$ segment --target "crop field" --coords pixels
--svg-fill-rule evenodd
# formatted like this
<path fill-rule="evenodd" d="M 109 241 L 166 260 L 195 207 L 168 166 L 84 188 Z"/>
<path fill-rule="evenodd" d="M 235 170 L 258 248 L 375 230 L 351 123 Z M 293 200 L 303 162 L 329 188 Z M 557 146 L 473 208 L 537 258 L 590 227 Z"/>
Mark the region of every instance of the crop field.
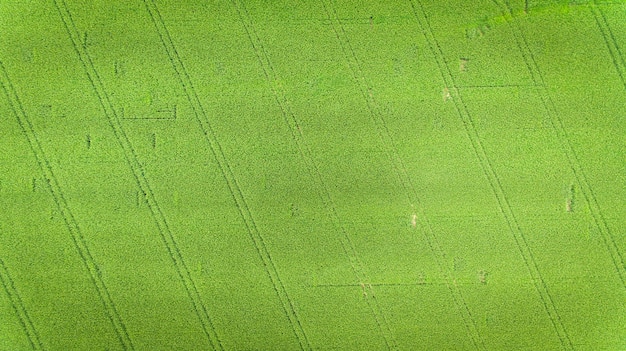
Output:
<path fill-rule="evenodd" d="M 0 0 L 0 351 L 37 350 L 391 350 L 626 351 L 626 0 Z"/>

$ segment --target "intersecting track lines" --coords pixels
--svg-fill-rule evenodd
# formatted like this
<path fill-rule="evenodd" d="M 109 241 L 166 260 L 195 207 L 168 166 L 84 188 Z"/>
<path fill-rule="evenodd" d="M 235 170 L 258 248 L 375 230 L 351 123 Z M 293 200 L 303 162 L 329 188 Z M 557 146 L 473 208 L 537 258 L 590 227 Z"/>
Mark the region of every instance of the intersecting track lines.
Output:
<path fill-rule="evenodd" d="M 0 257 L 0 282 L 2 285 L 8 296 L 12 306 L 17 316 L 21 326 L 33 350 L 43 350 L 45 349 L 43 345 L 36 329 L 28 313 L 18 292 L 3 260 Z"/>
<path fill-rule="evenodd" d="M 451 294 L 457 310 L 460 314 L 467 332 L 475 348 L 479 350 L 485 350 L 484 341 L 477 328 L 476 323 L 459 287 L 455 282 L 449 269 L 446 268 L 446 256 L 425 213 L 420 199 L 407 171 L 403 161 L 398 152 L 395 143 L 386 123 L 385 119 L 376 102 L 372 90 L 367 81 L 359 60 L 352 46 L 336 11 L 332 5 L 332 0 L 320 0 L 331 22 L 333 30 L 339 42 L 349 67 L 365 101 L 371 118 L 378 131 L 378 136 L 392 164 L 397 177 L 402 185 L 408 201 L 414 208 L 416 205 L 417 217 L 422 225 L 424 236 L 430 249 L 435 257 L 436 263 L 447 284 L 446 285 Z"/>
<path fill-rule="evenodd" d="M 536 91 L 540 97 L 549 120 L 574 175 L 576 184 L 578 185 L 591 213 L 594 223 L 601 233 L 604 244 L 611 257 L 614 266 L 623 286 L 626 287 L 626 269 L 624 258 L 605 219 L 594 193 L 580 164 L 562 120 L 546 87 L 543 76 L 519 24 L 512 22 L 512 30 L 518 47 L 535 84 Z M 605 19 L 598 8 L 592 3 L 591 8 L 595 15 L 598 25 L 611 54 L 616 68 L 621 78 L 620 67 L 624 69 L 624 61 L 614 40 L 608 40 L 604 31 L 609 29 Z M 491 0 L 502 10 L 511 14 L 512 10 L 508 2 L 501 3 L 495 0 Z M 614 53 L 610 43 L 614 44 L 617 51 Z M 603 30 L 603 21 L 606 26 Z M 601 16 L 602 20 L 596 16 Z"/>
<path fill-rule="evenodd" d="M 5 92 L 12 111 L 15 115 L 19 125 L 28 142 L 46 182 L 46 184 L 70 234 L 75 247 L 96 289 L 100 299 L 103 304 L 108 318 L 112 324 L 120 343 L 124 350 L 134 349 L 133 344 L 127 332 L 126 327 L 119 314 L 117 309 L 105 284 L 98 272 L 97 266 L 89 250 L 87 243 L 75 218 L 71 211 L 59 185 L 58 181 L 46 156 L 42 146 L 11 81 L 4 65 L 0 61 L 0 84 Z"/>
<path fill-rule="evenodd" d="M 153 0 L 143 0 L 147 10 L 154 24 L 168 57 L 192 108 L 193 114 L 200 127 L 212 153 L 225 180 L 252 242 L 264 266 L 266 272 L 281 303 L 283 311 L 302 350 L 310 350 L 311 348 L 305 332 L 298 317 L 295 306 L 287 291 L 265 242 L 257 226 L 251 211 L 230 166 L 197 93 L 193 85 L 192 81 L 174 44 L 157 6 Z"/>
<path fill-rule="evenodd" d="M 284 119 L 290 130 L 292 138 L 297 147 L 310 175 L 314 181 L 320 197 L 333 224 L 341 233 L 340 240 L 342 248 L 350 263 L 352 271 L 358 281 L 363 282 L 369 281 L 363 265 L 343 223 L 338 214 L 334 202 L 319 170 L 312 156 L 312 151 L 304 139 L 297 119 L 290 107 L 284 89 L 277 83 L 278 77 L 247 10 L 243 3 L 238 0 L 232 0 L 233 4 L 237 10 L 252 47 L 262 68 L 267 81 L 270 85 L 276 101 L 281 110 Z M 392 332 L 374 293 L 370 291 L 371 300 L 367 300 L 368 305 L 373 314 L 376 323 L 388 349 L 397 349 L 397 345 Z M 367 285 L 370 290 L 372 290 L 372 285 Z"/>
<path fill-rule="evenodd" d="M 551 322 L 563 349 L 572 350 L 573 346 L 568 334 L 564 327 L 546 283 L 541 274 L 533 254 L 513 212 L 506 196 L 499 178 L 494 170 L 483 146 L 473 120 L 456 84 L 450 68 L 445 60 L 443 51 L 433 33 L 428 17 L 420 0 L 408 0 L 411 4 L 414 15 L 426 39 L 438 66 L 443 82 L 450 90 L 455 109 L 460 117 L 471 144 L 473 151 L 478 159 L 484 174 L 493 192 L 503 216 L 515 240 L 516 244 L 546 312 Z"/>
<path fill-rule="evenodd" d="M 123 150 L 125 158 L 131 169 L 137 185 L 147 201 L 151 215 L 157 226 L 160 237 L 164 244 L 191 301 L 195 312 L 201 323 L 204 332 L 212 348 L 222 350 L 221 342 L 216 332 L 211 319 L 198 291 L 172 232 L 148 182 L 144 170 L 132 145 L 122 126 L 121 122 L 99 75 L 85 46 L 81 45 L 80 34 L 66 5 L 64 0 L 53 0 L 66 29 L 70 40 L 100 103 L 109 124 L 118 142 Z M 132 348 L 132 344 L 127 344 L 128 348 Z"/>
<path fill-rule="evenodd" d="M 610 27 L 605 14 L 601 6 L 596 5 L 595 1 L 591 3 L 590 8 L 593 14 L 598 27 L 609 52 L 613 63 L 619 75 L 621 82 L 626 90 L 626 62 L 612 30 Z"/>

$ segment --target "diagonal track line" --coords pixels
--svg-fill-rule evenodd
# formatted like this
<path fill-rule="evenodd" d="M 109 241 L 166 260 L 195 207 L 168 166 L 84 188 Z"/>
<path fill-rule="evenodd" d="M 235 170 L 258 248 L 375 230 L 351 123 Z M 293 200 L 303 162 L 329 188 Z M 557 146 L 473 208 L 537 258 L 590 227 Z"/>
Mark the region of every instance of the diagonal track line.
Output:
<path fill-rule="evenodd" d="M 356 59 L 356 57 L 350 46 L 341 21 L 333 6 L 324 0 L 320 0 L 320 3 L 329 20 L 331 27 L 337 38 L 343 51 L 349 66 L 357 83 L 361 83 L 361 79 L 365 79 L 362 75 L 359 77 L 353 63 L 354 63 L 350 58 Z M 379 325 L 384 338 L 387 345 L 388 349 L 398 349 L 397 341 L 386 317 L 382 309 L 379 305 L 377 300 L 374 300 L 375 304 L 372 309 L 377 320 L 380 320 Z M 366 285 L 369 289 L 372 296 L 375 296 L 373 288 L 371 284 Z M 368 89 L 367 93 L 363 92 L 364 96 L 371 95 L 371 90 Z M 346 51 L 348 48 L 351 52 L 351 57 Z M 384 130 L 387 131 L 387 126 L 383 124 Z M 365 268 L 362 267 L 363 274 L 365 275 Z M 366 100 L 368 103 L 368 109 L 370 106 L 366 96 Z M 387 141 L 383 139 L 383 145 Z M 359 84 L 360 89 L 363 85 Z"/>
<path fill-rule="evenodd" d="M 2 285 L 8 296 L 12 306 L 17 316 L 21 326 L 30 344 L 32 349 L 37 351 L 45 349 L 41 341 L 41 339 L 36 329 L 32 320 L 29 315 L 19 294 L 4 262 L 0 257 L 0 283 Z"/>
<path fill-rule="evenodd" d="M 289 105 L 284 89 L 277 82 L 278 76 L 251 19 L 250 15 L 243 3 L 237 0 L 232 1 L 238 11 L 242 23 L 265 76 L 270 86 L 277 104 L 280 108 L 285 122 L 288 126 L 292 137 L 307 168 L 308 172 L 314 181 L 320 197 L 334 226 L 341 232 L 340 241 L 342 248 L 350 263 L 352 271 L 358 281 L 363 282 L 369 281 L 354 245 L 350 239 L 348 233 L 337 212 L 336 207 L 319 169 L 313 160 L 312 151 L 304 139 L 298 120 Z M 371 284 L 360 283 L 362 287 L 366 286 L 372 298 L 367 300 L 368 305 L 374 316 L 377 325 L 383 337 L 388 349 L 396 348 L 392 335 L 372 288 Z"/>
<path fill-rule="evenodd" d="M 70 234 L 75 247 L 78 252 L 102 303 L 108 318 L 112 324 L 119 341 L 124 350 L 130 350 L 134 349 L 132 341 L 129 336 L 125 326 L 106 286 L 98 272 L 98 266 L 90 252 L 87 243 L 79 226 L 69 207 L 42 146 L 10 79 L 4 65 L 0 61 L 0 84 L 5 92 L 12 110 L 16 117 L 23 134 L 24 134 L 35 157 L 38 165 L 46 181 L 46 184 Z"/>
<path fill-rule="evenodd" d="M 206 308 L 199 293 L 168 223 L 157 201 L 145 175 L 145 172 L 131 143 L 123 128 L 118 115 L 113 105 L 102 81 L 85 46 L 81 44 L 80 35 L 70 12 L 66 5 L 64 0 L 53 0 L 70 40 L 90 82 L 116 138 L 122 149 L 126 160 L 130 167 L 136 183 L 147 202 L 151 215 L 157 226 L 159 235 L 170 257 L 183 284 L 187 294 L 192 303 L 194 311 L 199 319 L 210 346 L 214 349 L 223 350 L 221 342 Z"/>
<path fill-rule="evenodd" d="M 513 237 L 527 269 L 533 281 L 533 285 L 538 293 L 543 306 L 550 320 L 563 349 L 572 350 L 573 345 L 559 315 L 545 281 L 542 276 L 527 240 L 511 208 L 500 181 L 494 170 L 483 146 L 473 120 L 455 82 L 453 75 L 445 59 L 443 51 L 434 35 L 427 15 L 420 0 L 409 0 L 413 9 L 414 14 L 433 54 L 439 69 L 443 81 L 450 91 L 455 108 L 462 121 L 465 130 L 471 143 L 472 148 L 491 187 L 499 207 Z"/>
<path fill-rule="evenodd" d="M 562 120 L 546 87 L 543 76 L 528 44 L 525 36 L 517 23 L 512 24 L 513 35 L 516 41 L 518 48 L 522 55 L 528 70 L 535 84 L 536 91 L 540 97 L 551 125 L 555 133 L 575 178 L 576 183 L 580 189 L 591 213 L 594 223 L 600 232 L 605 246 L 611 257 L 614 266 L 623 286 L 626 287 L 626 269 L 624 258 L 604 217 L 596 197 L 582 168 Z M 496 0 L 492 0 L 504 13 L 512 13 L 510 6 L 506 1 L 502 4 Z M 614 63 L 619 74 L 621 66 L 623 68 L 623 60 L 618 60 L 613 55 Z M 611 42 L 616 43 L 604 37 L 604 30 L 599 22 L 598 24 L 610 51 Z M 594 9 L 596 5 L 591 5 L 592 11 L 601 11 L 598 9 Z M 596 20 L 600 21 L 597 16 Z"/>
<path fill-rule="evenodd" d="M 461 316 L 467 332 L 475 348 L 481 350 L 485 348 L 483 339 L 476 327 L 476 323 L 459 287 L 446 264 L 446 256 L 425 213 L 417 192 L 412 183 L 403 161 L 399 154 L 395 143 L 386 123 L 385 119 L 378 106 L 371 87 L 367 81 L 359 60 L 350 42 L 347 34 L 334 8 L 325 4 L 323 0 L 322 2 L 329 17 L 335 33 L 340 43 L 348 64 L 359 87 L 373 122 L 377 129 L 379 138 L 392 164 L 397 177 L 401 184 L 407 199 L 419 216 L 417 220 L 425 230 L 423 234 L 429 247 L 433 254 L 438 268 L 447 283 L 446 285 L 451 295 L 457 309 Z"/>
<path fill-rule="evenodd" d="M 601 6 L 596 5 L 596 2 L 591 2 L 590 8 L 594 16 L 594 18 L 608 50 L 615 68 L 625 89 L 626 89 L 626 61 L 623 55 L 613 32 L 603 11 Z"/>
<path fill-rule="evenodd" d="M 291 326 L 292 331 L 297 339 L 302 350 L 310 350 L 311 346 L 297 314 L 294 302 L 289 295 L 275 265 L 264 239 L 259 230 L 239 184 L 236 179 L 205 110 L 201 103 L 197 92 L 178 52 L 156 4 L 153 0 L 143 0 L 168 57 L 192 108 L 194 116 L 199 125 L 229 189 L 234 202 L 246 227 L 249 236 L 264 266 L 265 270 L 280 301 L 283 311 Z"/>

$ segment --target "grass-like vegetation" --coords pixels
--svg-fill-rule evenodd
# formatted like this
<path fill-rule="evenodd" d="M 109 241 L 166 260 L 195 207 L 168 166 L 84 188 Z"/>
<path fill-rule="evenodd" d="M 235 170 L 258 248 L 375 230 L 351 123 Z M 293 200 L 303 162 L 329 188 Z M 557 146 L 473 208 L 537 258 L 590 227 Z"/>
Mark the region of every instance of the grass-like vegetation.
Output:
<path fill-rule="evenodd" d="M 626 350 L 626 118 L 626 1 L 506 0 L 405 0 L 399 1 L 287 0 L 0 0 L 0 350 Z"/>

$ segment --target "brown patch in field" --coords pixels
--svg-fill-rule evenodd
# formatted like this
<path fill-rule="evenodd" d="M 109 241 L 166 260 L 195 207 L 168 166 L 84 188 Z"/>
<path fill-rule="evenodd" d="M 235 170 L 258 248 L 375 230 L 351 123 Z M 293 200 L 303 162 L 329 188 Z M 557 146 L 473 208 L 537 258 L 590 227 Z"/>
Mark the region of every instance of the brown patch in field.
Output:
<path fill-rule="evenodd" d="M 467 65 L 469 61 L 469 59 L 465 58 L 460 58 L 459 65 L 459 71 L 462 72 L 466 72 L 467 70 Z"/>
<path fill-rule="evenodd" d="M 567 201 L 566 202 L 565 206 L 566 212 L 573 212 L 572 201 L 572 200 L 573 199 L 569 198 L 565 200 Z"/>
<path fill-rule="evenodd" d="M 426 278 L 424 274 L 420 272 L 418 276 L 417 283 L 419 285 L 425 285 L 426 283 Z"/>
<path fill-rule="evenodd" d="M 478 273 L 478 279 L 481 284 L 487 284 L 487 278 L 488 272 L 484 270 L 480 270 Z"/>
<path fill-rule="evenodd" d="M 452 97 L 449 88 L 445 87 L 443 90 L 443 101 L 445 102 L 451 99 Z"/>

